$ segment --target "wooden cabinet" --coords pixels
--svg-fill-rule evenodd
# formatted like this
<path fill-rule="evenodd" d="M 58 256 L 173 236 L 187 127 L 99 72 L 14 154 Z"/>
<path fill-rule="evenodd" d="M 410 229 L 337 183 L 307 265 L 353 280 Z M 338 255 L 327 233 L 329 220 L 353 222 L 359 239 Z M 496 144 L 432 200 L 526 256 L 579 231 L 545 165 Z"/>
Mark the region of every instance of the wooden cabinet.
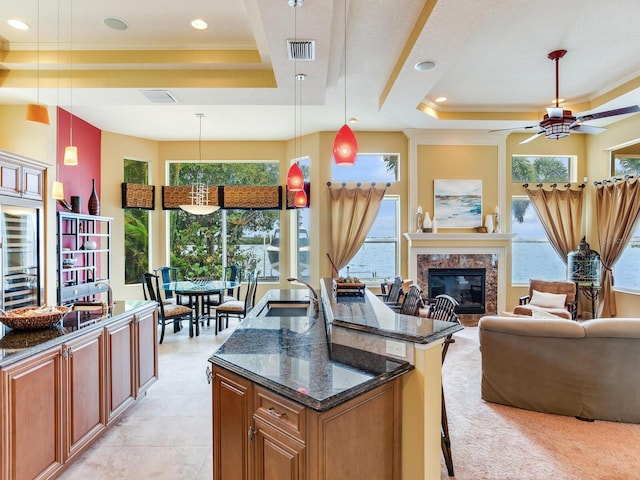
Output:
<path fill-rule="evenodd" d="M 89 329 L 85 333 L 38 353 L 0 369 L 0 480 L 41 480 L 55 478 L 66 463 L 72 462 L 117 418 L 157 379 L 157 349 L 151 346 L 156 344 L 155 321 L 155 304 L 150 304 L 112 321 L 106 320 L 104 327 Z"/>
<path fill-rule="evenodd" d="M 135 315 L 134 320 L 134 336 L 136 356 L 135 359 L 135 390 L 136 398 L 145 393 L 149 386 L 158 379 L 158 367 L 157 316 L 157 310 L 153 309 Z"/>
<path fill-rule="evenodd" d="M 32 480 L 36 478 L 48 478 L 63 466 L 63 419 L 62 406 L 64 389 L 62 379 L 62 347 L 58 346 L 20 362 L 0 371 L 2 419 L 0 439 L 2 443 L 1 458 L 2 480 Z"/>
<path fill-rule="evenodd" d="M 339 478 L 382 480 L 399 479 L 401 473 L 400 422 L 400 379 L 389 382 L 325 412 L 319 412 L 303 406 L 218 366 L 213 367 L 213 439 L 214 477 L 218 480 L 327 480 Z"/>
<path fill-rule="evenodd" d="M 134 382 L 136 372 L 135 369 L 134 317 L 130 316 L 106 327 L 107 361 L 107 423 L 111 422 L 134 402 L 136 389 Z"/>
<path fill-rule="evenodd" d="M 105 292 L 96 286 L 97 281 L 110 281 L 111 271 L 111 218 L 72 213 L 58 212 L 57 231 L 57 276 L 58 304 L 63 305 L 68 305 L 80 300 L 92 300 L 93 296 Z"/>
<path fill-rule="evenodd" d="M 44 166 L 32 160 L 12 154 L 8 152 L 0 151 L 0 194 L 36 200 L 42 200 L 44 197 L 43 191 L 44 187 Z"/>
<path fill-rule="evenodd" d="M 105 335 L 103 329 L 98 329 L 70 342 L 64 344 L 62 352 L 65 395 L 64 408 L 66 423 L 64 431 L 65 460 L 69 459 L 75 455 L 104 429 L 106 424 L 105 391 Z"/>

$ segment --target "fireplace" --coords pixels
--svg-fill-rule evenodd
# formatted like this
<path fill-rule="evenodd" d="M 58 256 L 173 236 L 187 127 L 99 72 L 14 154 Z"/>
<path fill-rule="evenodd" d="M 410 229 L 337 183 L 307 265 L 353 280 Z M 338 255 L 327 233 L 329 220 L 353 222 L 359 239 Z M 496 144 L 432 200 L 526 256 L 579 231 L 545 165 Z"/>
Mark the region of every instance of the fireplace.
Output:
<path fill-rule="evenodd" d="M 449 295 L 457 300 L 459 304 L 455 311 L 460 314 L 485 314 L 486 268 L 429 268 L 427 277 L 428 293 L 428 298 L 432 299 L 441 294 L 445 294 Z"/>

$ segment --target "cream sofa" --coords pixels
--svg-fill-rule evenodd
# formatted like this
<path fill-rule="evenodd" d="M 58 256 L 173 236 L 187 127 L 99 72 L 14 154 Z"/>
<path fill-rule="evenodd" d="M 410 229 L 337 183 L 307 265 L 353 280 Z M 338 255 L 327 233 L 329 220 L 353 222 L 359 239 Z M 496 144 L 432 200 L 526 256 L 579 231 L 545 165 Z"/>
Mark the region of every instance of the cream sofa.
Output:
<path fill-rule="evenodd" d="M 487 401 L 534 411 L 593 419 L 634 423 L 640 423 L 640 318 L 595 319 L 580 323 L 565 319 L 514 318 L 495 316 L 482 317 L 478 325 L 482 365 L 482 398 Z"/>

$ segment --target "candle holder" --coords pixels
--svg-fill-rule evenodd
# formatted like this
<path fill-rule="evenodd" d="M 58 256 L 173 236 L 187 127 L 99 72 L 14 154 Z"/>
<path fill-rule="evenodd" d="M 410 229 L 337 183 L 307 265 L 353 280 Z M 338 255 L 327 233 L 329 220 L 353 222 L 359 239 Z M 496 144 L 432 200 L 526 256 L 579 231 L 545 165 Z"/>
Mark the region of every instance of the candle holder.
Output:
<path fill-rule="evenodd" d="M 418 232 L 422 232 L 422 219 L 423 215 L 421 212 L 417 212 L 416 216 L 417 220 L 417 227 L 416 231 Z"/>
<path fill-rule="evenodd" d="M 501 233 L 500 226 L 500 221 L 499 223 L 500 218 L 500 214 L 498 213 L 494 213 L 494 224 L 493 233 Z"/>

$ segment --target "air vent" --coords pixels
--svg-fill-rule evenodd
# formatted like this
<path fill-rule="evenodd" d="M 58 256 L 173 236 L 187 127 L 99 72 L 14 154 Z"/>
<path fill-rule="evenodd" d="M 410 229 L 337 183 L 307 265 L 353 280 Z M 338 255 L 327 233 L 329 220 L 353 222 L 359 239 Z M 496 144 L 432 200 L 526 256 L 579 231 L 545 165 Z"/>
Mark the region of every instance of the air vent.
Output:
<path fill-rule="evenodd" d="M 289 60 L 295 60 L 310 61 L 315 59 L 315 40 L 287 40 L 287 44 L 288 56 Z"/>
<path fill-rule="evenodd" d="M 158 104 L 162 104 L 177 103 L 177 101 L 173 95 L 169 91 L 165 90 L 145 90 L 141 92 L 151 103 Z"/>

